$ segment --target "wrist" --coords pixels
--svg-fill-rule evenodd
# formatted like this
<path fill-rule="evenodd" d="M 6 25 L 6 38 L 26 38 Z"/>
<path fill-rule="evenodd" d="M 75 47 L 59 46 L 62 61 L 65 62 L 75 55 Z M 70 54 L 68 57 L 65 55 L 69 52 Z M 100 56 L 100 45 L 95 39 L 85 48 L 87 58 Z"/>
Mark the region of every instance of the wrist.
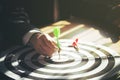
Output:
<path fill-rule="evenodd" d="M 32 36 L 38 34 L 42 34 L 42 32 L 38 29 L 35 29 L 31 30 L 27 33 L 24 35 L 23 40 L 23 44 L 27 45 L 26 44 L 28 43 Z"/>
<path fill-rule="evenodd" d="M 44 35 L 41 33 L 34 33 L 29 40 L 28 44 L 29 42 L 30 44 L 34 42 L 34 41 L 39 39 L 41 35 Z"/>

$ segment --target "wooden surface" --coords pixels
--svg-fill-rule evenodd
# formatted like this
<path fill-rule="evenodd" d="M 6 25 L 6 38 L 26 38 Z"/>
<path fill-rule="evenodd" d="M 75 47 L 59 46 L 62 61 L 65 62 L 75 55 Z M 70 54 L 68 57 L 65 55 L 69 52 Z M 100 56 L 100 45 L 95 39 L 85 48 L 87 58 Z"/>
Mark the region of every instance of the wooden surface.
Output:
<path fill-rule="evenodd" d="M 104 33 L 101 34 L 99 30 L 95 28 L 94 27 L 93 25 L 89 25 L 84 23 L 85 24 L 78 22 L 71 21 L 61 20 L 63 21 L 59 21 L 55 23 L 48 26 L 46 26 L 43 28 L 41 28 L 42 31 L 46 33 L 47 33 L 51 34 L 49 35 L 53 37 L 53 27 L 60 27 L 61 31 L 61 34 L 59 38 L 62 39 L 72 39 L 79 38 L 80 42 L 81 41 L 91 42 L 103 45 L 108 47 L 120 54 L 120 40 L 116 41 L 118 42 L 113 43 L 110 37 L 106 37 L 102 35 L 104 35 Z"/>

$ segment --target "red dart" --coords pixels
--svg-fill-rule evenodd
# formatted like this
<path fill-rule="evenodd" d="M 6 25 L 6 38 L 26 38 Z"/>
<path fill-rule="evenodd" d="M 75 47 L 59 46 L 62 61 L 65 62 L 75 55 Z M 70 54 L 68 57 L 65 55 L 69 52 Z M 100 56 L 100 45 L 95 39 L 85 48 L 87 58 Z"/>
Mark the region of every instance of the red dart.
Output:
<path fill-rule="evenodd" d="M 76 38 L 75 42 L 78 43 L 78 38 Z"/>
<path fill-rule="evenodd" d="M 73 41 L 72 46 L 76 46 L 76 43 L 74 42 Z"/>
<path fill-rule="evenodd" d="M 77 46 L 78 40 L 78 38 L 76 38 L 76 39 L 72 44 L 72 46 Z"/>
<path fill-rule="evenodd" d="M 74 50 L 79 51 L 79 49 L 77 45 L 78 41 L 78 38 L 76 38 L 76 39 L 72 44 L 72 46 L 76 49 Z"/>

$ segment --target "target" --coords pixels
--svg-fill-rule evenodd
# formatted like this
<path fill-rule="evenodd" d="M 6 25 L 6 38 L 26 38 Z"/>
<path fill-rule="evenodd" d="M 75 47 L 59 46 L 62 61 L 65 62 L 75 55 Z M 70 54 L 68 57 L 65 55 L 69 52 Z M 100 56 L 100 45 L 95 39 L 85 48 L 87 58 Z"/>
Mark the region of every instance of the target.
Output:
<path fill-rule="evenodd" d="M 119 54 L 112 50 L 107 47 L 100 45 L 92 43 L 79 41 L 78 44 L 79 51 L 77 51 L 72 47 L 70 47 L 72 40 L 68 40 L 64 39 L 62 40 L 60 40 L 61 47 L 60 58 L 57 52 L 50 58 L 40 55 L 34 51 L 34 49 L 28 46 L 17 47 L 11 50 L 9 50 L 1 54 L 0 63 L 1 61 L 0 67 L 0 71 L 6 75 L 16 80 L 64 80 L 68 79 L 79 80 L 99 80 L 113 69 L 119 64 Z M 108 78 L 110 76 L 108 76 L 104 78 Z"/>

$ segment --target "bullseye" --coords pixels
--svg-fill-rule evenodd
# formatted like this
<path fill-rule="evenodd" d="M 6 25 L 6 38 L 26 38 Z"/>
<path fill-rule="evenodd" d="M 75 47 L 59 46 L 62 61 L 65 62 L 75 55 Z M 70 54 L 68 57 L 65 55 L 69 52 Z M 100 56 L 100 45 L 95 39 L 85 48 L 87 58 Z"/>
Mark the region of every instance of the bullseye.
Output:
<path fill-rule="evenodd" d="M 61 47 L 60 56 L 60 58 L 58 53 L 56 53 L 51 57 L 46 57 L 35 52 L 34 49 L 29 46 L 20 46 L 14 49 L 9 50 L 1 54 L 0 62 L 0 72 L 16 80 L 45 80 L 49 79 L 53 80 L 70 79 L 76 80 L 74 79 L 92 80 L 96 80 L 105 79 L 111 77 L 112 73 L 110 76 L 102 77 L 104 76 L 113 70 L 116 66 L 120 64 L 119 60 L 120 60 L 119 54 L 112 50 L 107 47 L 100 45 L 92 43 L 86 42 L 82 42 L 78 41 L 77 44 L 79 51 L 77 51 L 73 48 L 75 47 L 70 47 L 70 46 L 73 41 L 72 40 L 68 40 L 62 39 L 64 40 L 60 40 Z"/>
<path fill-rule="evenodd" d="M 54 56 L 50 59 L 55 62 L 65 62 L 69 61 L 69 58 L 66 56 L 61 56 L 62 57 L 58 58 L 60 56 L 57 55 Z"/>

